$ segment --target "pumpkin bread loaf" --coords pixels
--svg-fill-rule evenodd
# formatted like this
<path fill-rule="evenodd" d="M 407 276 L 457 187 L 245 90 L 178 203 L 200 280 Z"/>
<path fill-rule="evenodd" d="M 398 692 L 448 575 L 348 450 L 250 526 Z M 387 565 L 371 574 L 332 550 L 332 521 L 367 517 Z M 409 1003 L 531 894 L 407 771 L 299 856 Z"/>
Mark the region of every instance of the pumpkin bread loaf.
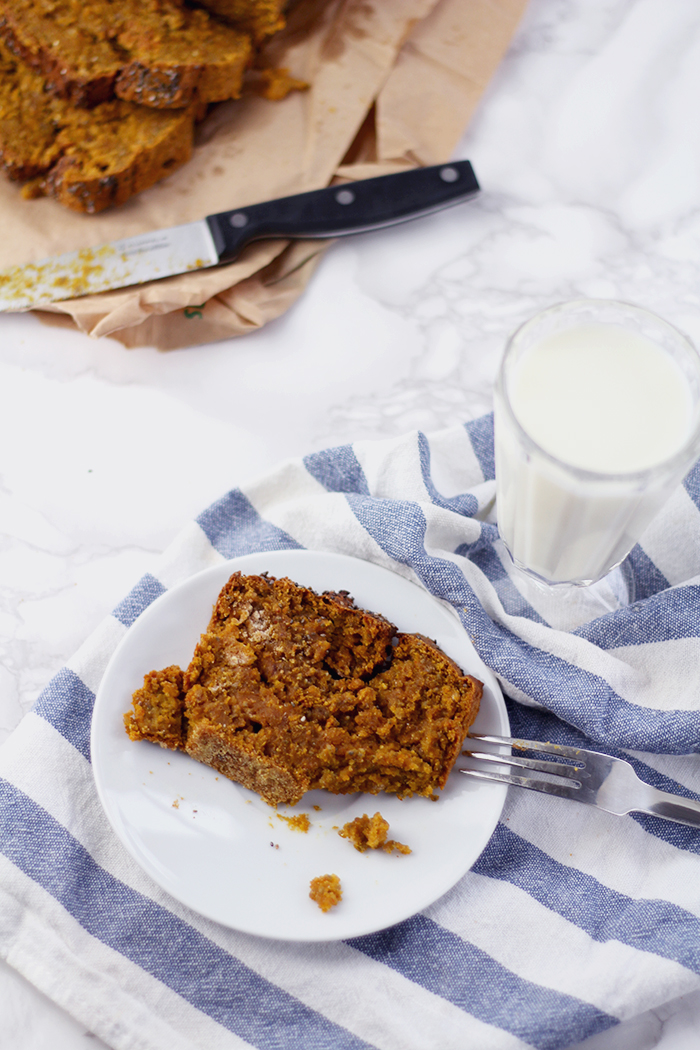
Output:
<path fill-rule="evenodd" d="M 252 54 L 250 37 L 199 8 L 188 7 L 182 0 L 0 0 L 0 34 L 12 51 L 40 73 L 54 93 L 78 106 L 90 107 L 116 97 L 155 108 L 183 108 L 196 97 L 206 103 L 239 97 L 243 74 Z"/>
<path fill-rule="evenodd" d="M 11 179 L 28 184 L 28 196 L 52 196 L 71 209 L 91 213 L 97 212 L 110 205 L 121 203 L 173 172 L 190 158 L 192 150 L 195 107 L 176 111 L 158 111 L 117 99 L 100 104 L 91 110 L 81 109 L 45 92 L 43 78 L 0 43 L 0 162 Z"/>
<path fill-rule="evenodd" d="M 269 803 L 296 803 L 308 789 L 322 788 L 334 793 L 388 791 L 405 798 L 414 794 L 430 797 L 445 784 L 466 734 L 478 711 L 482 684 L 463 673 L 434 643 L 418 635 L 399 634 L 384 618 L 357 608 L 346 593 L 317 594 L 286 579 L 235 574 L 221 591 L 208 626 L 184 675 L 175 667 L 148 674 L 124 720 L 129 737 L 180 749 L 257 793 Z"/>

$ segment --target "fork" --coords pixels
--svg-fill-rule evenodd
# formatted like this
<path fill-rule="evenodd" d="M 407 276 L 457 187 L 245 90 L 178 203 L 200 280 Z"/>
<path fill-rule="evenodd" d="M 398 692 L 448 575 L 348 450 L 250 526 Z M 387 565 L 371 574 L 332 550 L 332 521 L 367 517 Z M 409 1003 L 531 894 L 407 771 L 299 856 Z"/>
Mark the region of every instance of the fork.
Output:
<path fill-rule="evenodd" d="M 467 737 L 466 743 L 473 742 L 509 745 L 519 751 L 537 752 L 567 761 L 543 760 L 485 751 L 465 750 L 462 755 L 480 762 L 497 764 L 547 774 L 557 779 L 543 780 L 531 775 L 508 774 L 492 770 L 458 768 L 458 772 L 474 778 L 493 780 L 558 796 L 594 806 L 608 812 L 622 815 L 632 812 L 641 812 L 700 828 L 700 802 L 684 798 L 656 789 L 639 778 L 629 762 L 593 751 L 568 746 L 486 734 L 474 734 Z"/>

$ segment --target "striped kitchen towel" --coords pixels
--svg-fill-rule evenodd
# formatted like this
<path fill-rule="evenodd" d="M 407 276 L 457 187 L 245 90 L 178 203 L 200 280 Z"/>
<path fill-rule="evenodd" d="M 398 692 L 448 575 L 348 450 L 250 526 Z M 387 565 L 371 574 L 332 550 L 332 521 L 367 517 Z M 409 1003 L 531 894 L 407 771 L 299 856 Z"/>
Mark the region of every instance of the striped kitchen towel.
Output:
<path fill-rule="evenodd" d="M 135 864 L 114 835 L 97 800 L 90 764 L 89 731 L 95 693 L 110 653 L 145 607 L 163 591 L 201 569 L 243 553 L 302 547 L 347 554 L 392 568 L 453 606 L 477 649 L 502 682 L 514 735 L 581 744 L 630 757 L 643 779 L 678 794 L 699 798 L 700 698 L 696 673 L 700 655 L 700 472 L 695 468 L 632 553 L 615 585 L 632 592 L 633 602 L 591 620 L 604 594 L 572 613 L 566 630 L 552 623 L 547 601 L 526 600 L 506 573 L 495 518 L 492 419 L 485 417 L 461 428 L 335 448 L 284 464 L 259 482 L 229 493 L 192 523 L 52 682 L 0 750 L 0 944 L 7 961 L 111 1046 L 125 1050 L 360 1050 L 514 1050 L 527 1047 L 557 1050 L 700 987 L 700 832 L 647 816 L 618 817 L 536 793 L 512 790 L 494 834 L 471 871 L 428 910 L 381 932 L 341 942 L 306 944 L 261 939 L 219 926 L 171 899 Z"/>

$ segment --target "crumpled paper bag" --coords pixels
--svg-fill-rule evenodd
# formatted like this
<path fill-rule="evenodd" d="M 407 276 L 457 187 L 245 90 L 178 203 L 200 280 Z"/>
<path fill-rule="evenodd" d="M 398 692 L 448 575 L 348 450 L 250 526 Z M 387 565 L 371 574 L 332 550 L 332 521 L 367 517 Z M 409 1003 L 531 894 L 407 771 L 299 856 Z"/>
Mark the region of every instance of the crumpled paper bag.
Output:
<path fill-rule="evenodd" d="M 0 179 L 0 207 L 5 235 L 0 250 L 0 269 L 71 250 L 203 218 L 208 214 L 325 186 L 334 181 L 362 178 L 447 161 L 509 43 L 527 0 L 300 0 L 290 10 L 286 29 L 270 40 L 261 57 L 266 67 L 283 68 L 311 85 L 308 90 L 291 92 L 283 101 L 271 101 L 257 92 L 253 73 L 241 99 L 217 106 L 200 126 L 193 159 L 172 176 L 116 209 L 90 217 L 66 211 L 51 199 L 25 201 L 16 186 Z M 74 326 L 92 336 L 112 336 L 128 347 L 153 346 L 165 350 L 246 334 L 282 314 L 300 296 L 329 242 L 276 240 L 251 244 L 234 263 L 124 289 L 56 303 L 36 313 L 48 323 Z"/>

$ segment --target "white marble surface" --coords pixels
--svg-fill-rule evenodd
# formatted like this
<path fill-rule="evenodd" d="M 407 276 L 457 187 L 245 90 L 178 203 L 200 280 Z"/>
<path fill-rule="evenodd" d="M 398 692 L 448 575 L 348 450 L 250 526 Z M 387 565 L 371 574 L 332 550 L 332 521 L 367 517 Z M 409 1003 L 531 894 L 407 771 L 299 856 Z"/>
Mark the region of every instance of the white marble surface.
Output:
<path fill-rule="evenodd" d="M 223 492 L 287 457 L 362 437 L 396 434 L 415 427 L 430 431 L 489 410 L 492 382 L 504 339 L 523 318 L 556 301 L 579 296 L 617 297 L 646 304 L 700 340 L 700 121 L 700 6 L 693 0 L 532 0 L 523 23 L 457 153 L 472 160 L 484 191 L 477 201 L 394 230 L 339 243 L 327 255 L 302 301 L 283 319 L 242 340 L 162 354 L 150 349 L 126 351 L 117 343 L 44 327 L 32 316 L 0 317 L 0 738 L 4 740 L 52 676 L 190 518 Z M 0 1050 L 72 1050 L 103 1045 L 9 968 L 0 966 Z M 676 1001 L 586 1042 L 586 1050 L 689 1050 L 700 1045 L 700 995 Z"/>

